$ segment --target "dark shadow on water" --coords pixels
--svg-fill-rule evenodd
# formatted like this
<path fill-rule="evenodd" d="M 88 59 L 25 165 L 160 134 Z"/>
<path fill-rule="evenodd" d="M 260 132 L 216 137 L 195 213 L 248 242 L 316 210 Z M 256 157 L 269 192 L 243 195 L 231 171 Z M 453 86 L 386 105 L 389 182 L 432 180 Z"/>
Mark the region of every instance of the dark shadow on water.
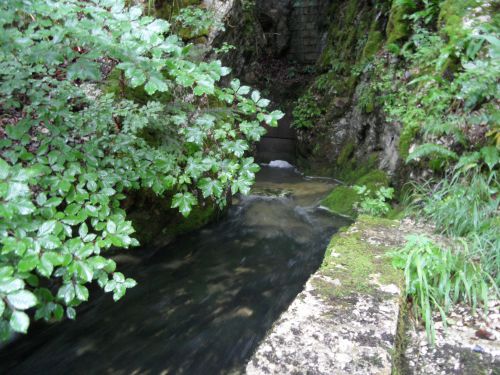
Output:
<path fill-rule="evenodd" d="M 138 281 L 138 286 L 130 290 L 121 301 L 114 303 L 109 295 L 100 294 L 78 311 L 77 320 L 51 325 L 41 325 L 0 352 L 0 374 L 180 374 L 216 374 L 239 373 L 266 332 L 299 292 L 307 279 L 320 265 L 329 238 L 340 227 L 347 224 L 345 220 L 328 214 L 316 207 L 317 200 L 330 188 L 323 182 L 306 181 L 299 176 L 290 172 L 264 170 L 260 177 L 260 186 L 285 184 L 293 193 L 286 197 L 251 196 L 243 199 L 229 211 L 228 216 L 220 222 L 183 238 L 145 258 L 138 264 L 125 266 L 124 273 Z M 295 184 L 301 188 L 293 191 Z"/>

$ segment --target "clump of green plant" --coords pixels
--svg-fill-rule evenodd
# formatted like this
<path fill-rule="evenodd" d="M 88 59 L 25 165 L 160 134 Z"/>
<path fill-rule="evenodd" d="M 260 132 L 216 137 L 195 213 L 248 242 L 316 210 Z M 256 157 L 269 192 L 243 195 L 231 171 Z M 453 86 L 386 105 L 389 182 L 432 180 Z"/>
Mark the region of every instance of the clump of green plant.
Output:
<path fill-rule="evenodd" d="M 482 268 L 480 263 L 469 256 L 466 246 L 453 251 L 438 244 L 424 236 L 410 236 L 405 247 L 391 254 L 393 266 L 404 271 L 406 293 L 411 299 L 412 306 L 415 316 L 424 322 L 428 338 L 433 343 L 435 339 L 435 331 L 433 319 L 433 311 L 438 310 L 445 325 L 446 323 L 446 316 L 452 304 L 463 301 L 471 305 L 474 310 L 480 305 L 487 309 L 489 294 L 489 276 Z"/>
<path fill-rule="evenodd" d="M 500 201 L 498 197 L 499 189 L 499 184 L 496 172 L 486 174 L 479 172 L 474 168 L 465 172 L 460 168 L 449 178 L 436 182 L 430 181 L 422 185 L 415 184 L 411 203 L 409 208 L 412 213 L 428 220 L 435 224 L 438 231 L 452 238 L 460 238 L 467 242 L 470 253 L 480 259 L 484 270 L 488 272 L 498 285 L 500 281 L 500 239 L 498 235 Z M 469 157 L 468 161 L 462 160 L 464 167 L 469 168 L 474 161 Z"/>
<path fill-rule="evenodd" d="M 225 28 L 223 23 L 217 18 L 212 10 L 208 9 L 203 9 L 198 6 L 189 6 L 181 9 L 175 19 L 176 24 L 180 26 L 179 34 L 191 37 L 206 35 L 212 30 L 218 30 L 223 31 Z"/>
<path fill-rule="evenodd" d="M 292 113 L 293 117 L 292 127 L 299 129 L 307 129 L 313 127 L 323 112 L 318 103 L 317 100 L 309 90 L 305 95 L 301 96 L 297 101 Z"/>
<path fill-rule="evenodd" d="M 393 198 L 394 194 L 394 189 L 390 187 L 381 187 L 373 193 L 368 187 L 364 185 L 360 186 L 356 185 L 352 187 L 361 198 L 361 201 L 355 203 L 354 207 L 358 212 L 366 214 L 373 216 L 384 216 L 390 211 L 391 207 L 388 202 Z"/>
<path fill-rule="evenodd" d="M 218 55 L 229 53 L 232 50 L 236 49 L 236 47 L 226 42 L 225 42 L 218 48 L 214 48 L 214 52 Z"/>
<path fill-rule="evenodd" d="M 245 153 L 265 132 L 264 123 L 274 127 L 284 113 L 266 110 L 270 102 L 258 92 L 234 79 L 227 88 L 218 82 L 231 71 L 217 61 L 194 62 L 187 46 L 170 29 L 169 21 L 142 16 L 143 10 L 140 6 L 126 7 L 124 1 L 94 0 L 62 0 L 57 2 L 12 0 L 0 3 L 0 240 L 0 340 L 5 340 L 14 332 L 26 332 L 32 318 L 50 321 L 76 317 L 76 307 L 89 299 L 89 284 L 95 282 L 117 301 L 136 283 L 117 270 L 117 264 L 105 254 L 112 247 L 126 248 L 138 245 L 132 224 L 121 204 L 129 191 L 147 189 L 159 196 L 171 196 L 171 206 L 187 217 L 194 207 L 209 200 L 215 205 L 224 206 L 228 195 L 249 192 L 258 167 Z M 109 69 L 117 70 L 119 91 L 116 95 L 103 93 L 100 89 Z M 126 89 L 143 94 L 144 101 L 127 100 L 123 94 Z M 216 102 L 224 111 L 212 111 L 208 104 Z M 155 134 L 154 142 L 144 134 Z"/>

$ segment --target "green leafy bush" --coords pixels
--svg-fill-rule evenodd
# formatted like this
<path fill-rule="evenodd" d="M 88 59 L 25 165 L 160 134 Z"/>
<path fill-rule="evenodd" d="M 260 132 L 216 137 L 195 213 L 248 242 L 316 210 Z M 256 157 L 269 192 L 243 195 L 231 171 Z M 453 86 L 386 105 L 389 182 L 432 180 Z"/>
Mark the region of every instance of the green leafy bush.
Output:
<path fill-rule="evenodd" d="M 223 23 L 219 21 L 212 10 L 208 9 L 202 9 L 197 6 L 191 6 L 180 9 L 179 13 L 175 18 L 176 23 L 179 27 L 178 33 L 183 36 L 190 38 L 206 35 L 212 30 L 224 30 L 225 28 Z"/>
<path fill-rule="evenodd" d="M 391 205 L 385 201 L 390 201 L 393 197 L 394 193 L 394 189 L 389 187 L 381 187 L 376 191 L 374 193 L 364 185 L 360 186 L 355 186 L 353 187 L 357 194 L 361 197 L 361 201 L 355 203 L 355 209 L 362 213 L 374 216 L 384 216 L 391 210 Z"/>
<path fill-rule="evenodd" d="M 141 7 L 125 7 L 123 1 L 109 0 L 77 1 L 13 0 L 0 3 L 0 258 L 0 339 L 6 339 L 13 332 L 27 332 L 30 319 L 25 311 L 34 307 L 34 319 L 59 320 L 65 315 L 74 319 L 76 307 L 89 298 L 88 284 L 94 281 L 117 301 L 135 282 L 116 270 L 116 263 L 106 257 L 106 250 L 112 247 L 130 247 L 138 244 L 133 236 L 134 228 L 120 205 L 129 190 L 150 189 L 159 195 L 173 195 L 172 207 L 176 207 L 185 216 L 202 200 L 209 199 L 221 206 L 225 205 L 227 194 L 248 193 L 258 167 L 245 153 L 251 143 L 264 134 L 263 122 L 274 127 L 283 115 L 280 111 L 267 112 L 269 101 L 260 97 L 260 93 L 234 79 L 229 87 L 221 87 L 217 82 L 230 71 L 218 61 L 192 62 L 189 46 L 169 32 L 170 25 L 166 21 L 143 16 Z M 100 89 L 108 78 L 109 71 L 118 72 L 118 95 L 104 94 Z M 144 100 L 135 102 L 124 98 L 126 90 L 143 93 Z"/>
<path fill-rule="evenodd" d="M 297 101 L 292 113 L 293 117 L 292 127 L 299 129 L 307 129 L 313 127 L 320 116 L 323 112 L 318 104 L 317 101 L 309 90 L 305 95 L 301 96 Z"/>

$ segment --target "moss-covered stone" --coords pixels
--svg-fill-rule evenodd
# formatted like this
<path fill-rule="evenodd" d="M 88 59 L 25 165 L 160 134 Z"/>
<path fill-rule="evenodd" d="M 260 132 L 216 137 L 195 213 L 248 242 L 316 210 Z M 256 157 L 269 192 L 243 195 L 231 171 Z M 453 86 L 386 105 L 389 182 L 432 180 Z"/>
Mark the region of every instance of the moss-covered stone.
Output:
<path fill-rule="evenodd" d="M 373 30 L 368 34 L 368 38 L 362 53 L 362 57 L 361 60 L 364 61 L 370 58 L 376 54 L 380 50 L 382 46 L 384 41 L 384 37 L 381 31 Z"/>
<path fill-rule="evenodd" d="M 332 212 L 338 214 L 351 217 L 355 217 L 356 213 L 353 207 L 355 204 L 360 202 L 361 198 L 351 186 L 336 186 L 326 198 L 322 200 L 321 205 L 325 207 Z M 354 185 L 365 186 L 373 192 L 377 190 L 381 187 L 387 187 L 389 184 L 389 178 L 385 172 L 380 170 L 374 170 L 362 175 L 356 179 L 349 181 Z"/>
<path fill-rule="evenodd" d="M 401 273 L 392 266 L 390 259 L 385 254 L 392 249 L 394 243 L 389 239 L 398 226 L 397 221 L 361 215 L 357 220 L 348 230 L 342 231 L 333 236 L 327 249 L 323 263 L 320 269 L 321 274 L 330 278 L 340 280 L 340 284 L 334 288 L 327 284 L 318 286 L 320 291 L 330 296 L 343 296 L 354 293 L 375 293 L 378 288 L 377 283 L 385 285 L 393 284 L 400 287 L 402 283 Z M 385 243 L 379 241 L 373 242 L 369 241 L 371 236 L 381 238 L 388 237 Z M 375 279 L 369 277 L 376 274 L 380 275 Z"/>
<path fill-rule="evenodd" d="M 185 7 L 199 5 L 203 2 L 200 0 L 154 0 L 154 8 L 152 11 L 155 16 L 166 20 L 170 20 L 179 13 L 180 10 Z"/>
<path fill-rule="evenodd" d="M 371 189 L 375 189 L 375 188 L 389 185 L 389 178 L 385 172 L 381 170 L 373 170 L 356 180 L 355 185 L 360 185 L 360 186 L 364 185 Z"/>
<path fill-rule="evenodd" d="M 399 2 L 394 1 L 390 11 L 389 18 L 386 30 L 387 40 L 387 44 L 391 44 L 399 41 L 407 37 L 410 33 L 410 29 L 408 21 L 405 17 L 409 12 L 409 8 L 406 4 Z"/>
<path fill-rule="evenodd" d="M 348 142 L 342 149 L 337 159 L 337 164 L 338 166 L 342 166 L 346 164 L 352 155 L 355 150 L 355 146 L 354 142 Z"/>
<path fill-rule="evenodd" d="M 417 124 L 407 124 L 403 129 L 400 135 L 399 144 L 399 154 L 402 160 L 406 160 L 409 154 L 409 150 L 416 137 L 419 132 L 420 128 Z"/>
<path fill-rule="evenodd" d="M 339 186 L 334 188 L 330 194 L 323 200 L 322 199 L 321 205 L 325 207 L 329 210 L 334 213 L 351 217 L 355 215 L 355 212 L 353 208 L 354 204 L 359 201 L 359 197 L 357 193 L 351 187 L 345 186 Z"/>

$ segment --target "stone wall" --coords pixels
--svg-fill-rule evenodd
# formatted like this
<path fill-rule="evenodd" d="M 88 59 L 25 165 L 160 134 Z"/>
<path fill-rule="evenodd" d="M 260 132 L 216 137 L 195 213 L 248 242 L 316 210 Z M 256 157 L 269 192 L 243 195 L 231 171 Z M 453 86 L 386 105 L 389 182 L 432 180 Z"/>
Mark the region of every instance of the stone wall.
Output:
<path fill-rule="evenodd" d="M 315 64 L 321 54 L 324 29 L 325 7 L 329 1 L 319 0 L 293 0 L 292 5 L 292 11 L 289 19 L 290 39 L 289 47 L 287 56 L 291 59 L 303 64 Z"/>

